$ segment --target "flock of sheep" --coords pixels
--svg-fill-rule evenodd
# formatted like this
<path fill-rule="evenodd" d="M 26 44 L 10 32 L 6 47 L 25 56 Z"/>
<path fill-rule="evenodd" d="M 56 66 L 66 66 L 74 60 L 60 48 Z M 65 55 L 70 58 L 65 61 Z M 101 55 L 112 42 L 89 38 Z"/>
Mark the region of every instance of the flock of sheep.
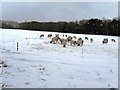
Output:
<path fill-rule="evenodd" d="M 72 36 L 64 35 L 63 33 L 63 37 L 65 38 L 61 38 L 60 39 L 59 34 L 55 34 L 54 38 L 53 36 L 52 38 L 53 35 L 52 34 L 48 34 L 48 37 L 52 39 L 51 40 L 50 43 L 54 44 L 59 43 L 63 45 L 63 47 L 66 47 L 67 44 L 70 44 L 72 46 L 73 45 L 82 46 L 84 42 L 84 41 L 81 37 L 77 39 L 77 37 L 76 36 Z M 102 42 L 103 44 L 107 44 L 108 42 L 108 38 L 104 38 Z M 93 38 L 90 38 L 90 42 L 92 43 L 93 42 Z M 42 34 L 41 33 L 40 38 L 44 37 L 44 34 Z M 116 42 L 115 39 L 111 39 L 112 42 Z M 85 37 L 86 40 L 88 40 L 88 37 Z"/>

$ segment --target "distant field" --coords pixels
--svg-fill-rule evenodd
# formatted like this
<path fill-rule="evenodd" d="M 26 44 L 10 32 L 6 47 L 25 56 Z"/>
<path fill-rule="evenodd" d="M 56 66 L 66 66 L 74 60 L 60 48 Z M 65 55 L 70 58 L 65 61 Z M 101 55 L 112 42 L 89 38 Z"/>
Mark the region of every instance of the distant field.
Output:
<path fill-rule="evenodd" d="M 8 66 L 8 67 L 3 68 L 2 77 L 3 77 L 2 81 L 4 85 L 5 88 L 117 88 L 118 86 L 118 37 L 111 36 L 93 35 L 77 34 L 50 32 L 30 31 L 22 30 L 18 30 L 2 29 L 4 30 L 0 30 L 0 52 L 2 53 L 0 57 L 0 60 L 4 61 Z M 52 39 L 47 37 L 48 34 L 53 34 L 51 35 L 55 36 L 55 34 L 59 34 L 61 39 L 62 38 L 67 38 L 62 35 L 74 36 L 83 38 L 84 42 L 83 46 L 70 46 L 68 43 L 65 49 L 60 43 L 54 44 L 50 44 L 50 40 Z M 106 45 L 102 44 L 103 37 L 104 38 L 108 38 L 109 40 L 108 44 Z M 16 49 L 17 43 L 18 41 L 19 46 L 19 50 L 17 51 Z M 42 38 L 38 38 L 42 34 L 46 35 Z M 111 42 L 111 38 L 116 40 L 116 42 Z M 90 42 L 90 38 L 93 38 L 93 43 Z M 88 37 L 88 40 L 85 40 L 85 37 Z"/>

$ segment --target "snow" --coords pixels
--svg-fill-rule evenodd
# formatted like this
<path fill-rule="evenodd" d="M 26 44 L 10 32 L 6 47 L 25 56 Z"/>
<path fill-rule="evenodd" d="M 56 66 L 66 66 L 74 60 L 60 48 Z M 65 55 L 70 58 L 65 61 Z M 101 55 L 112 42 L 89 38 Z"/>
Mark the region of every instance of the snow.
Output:
<path fill-rule="evenodd" d="M 2 76 L 0 75 L 2 79 L 0 83 L 4 85 L 4 88 L 118 88 L 118 37 L 113 36 L 93 35 L 78 34 L 64 33 L 51 32 L 35 31 L 20 30 L 4 29 L 0 29 L 0 60 L 4 61 L 8 66 L 9 67 L 5 67 L 1 68 Z M 53 34 L 53 37 L 55 34 L 59 34 L 61 38 L 65 38 L 63 34 L 71 36 L 82 37 L 84 40 L 84 45 L 82 46 L 71 46 L 68 44 L 65 49 L 61 44 L 51 44 L 48 42 L 52 39 L 47 37 L 48 34 Z M 103 46 L 102 42 L 103 38 L 108 38 L 109 40 L 108 44 Z M 93 43 L 90 42 L 90 40 L 85 40 L 84 37 L 93 38 Z M 42 34 L 46 35 L 42 38 L 38 38 L 40 37 L 38 36 Z M 116 40 L 116 42 L 111 42 L 111 38 Z M 19 46 L 19 50 L 17 52 L 17 41 Z M 2 71 L 3 68 L 3 73 Z"/>

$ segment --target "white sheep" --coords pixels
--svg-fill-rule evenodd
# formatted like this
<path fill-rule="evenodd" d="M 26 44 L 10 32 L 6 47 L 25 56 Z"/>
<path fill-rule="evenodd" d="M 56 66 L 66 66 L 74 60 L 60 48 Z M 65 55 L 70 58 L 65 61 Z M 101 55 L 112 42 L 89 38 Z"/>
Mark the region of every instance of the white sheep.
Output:
<path fill-rule="evenodd" d="M 77 44 L 76 40 L 71 40 L 70 43 L 71 47 L 73 45 L 75 45 Z"/>
<path fill-rule="evenodd" d="M 77 39 L 77 37 L 75 36 L 72 37 L 75 39 Z"/>
<path fill-rule="evenodd" d="M 67 35 L 64 36 L 67 37 Z"/>
<path fill-rule="evenodd" d="M 48 34 L 48 38 L 49 36 L 51 39 L 52 35 L 53 34 Z"/>
<path fill-rule="evenodd" d="M 85 37 L 86 40 L 88 40 L 88 37 Z"/>
<path fill-rule="evenodd" d="M 67 44 L 67 40 L 66 39 L 62 39 L 63 48 L 64 46 L 65 48 Z"/>
<path fill-rule="evenodd" d="M 103 44 L 107 44 L 108 42 L 108 38 L 104 38 L 102 42 Z"/>
<path fill-rule="evenodd" d="M 42 34 L 41 33 L 40 38 L 44 37 L 44 34 Z"/>
<path fill-rule="evenodd" d="M 55 34 L 55 37 L 59 37 L 59 34 Z"/>
<path fill-rule="evenodd" d="M 62 39 L 64 38 L 60 39 L 61 44 L 62 44 L 64 39 Z"/>
<path fill-rule="evenodd" d="M 79 38 L 76 43 L 77 43 L 77 46 L 82 46 L 84 42 L 82 39 L 83 38 Z"/>
<path fill-rule="evenodd" d="M 72 39 L 72 37 L 70 36 L 69 37 L 68 35 L 67 40 L 69 43 Z"/>
<path fill-rule="evenodd" d="M 59 41 L 57 40 L 61 40 L 60 39 L 59 37 L 53 37 L 51 41 L 49 42 L 55 44 Z"/>
<path fill-rule="evenodd" d="M 78 40 L 82 40 L 81 36 L 79 39 L 78 37 Z"/>
<path fill-rule="evenodd" d="M 112 42 L 116 42 L 116 40 L 115 39 L 111 39 Z"/>

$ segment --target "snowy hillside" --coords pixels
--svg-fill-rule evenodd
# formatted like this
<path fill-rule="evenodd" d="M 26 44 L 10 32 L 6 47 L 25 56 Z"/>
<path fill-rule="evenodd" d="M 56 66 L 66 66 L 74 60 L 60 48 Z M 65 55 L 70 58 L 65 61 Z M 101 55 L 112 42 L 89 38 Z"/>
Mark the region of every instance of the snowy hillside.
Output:
<path fill-rule="evenodd" d="M 51 44 L 49 43 L 51 39 L 46 36 L 49 34 L 53 34 L 53 36 L 57 33 L 49 32 L 29 31 L 21 30 L 17 30 L 1 29 L 0 32 L 0 51 L 1 53 L 0 60 L 4 61 L 5 64 L 9 66 L 5 67 L 1 67 L 3 68 L 3 73 L 1 70 L 1 75 L 4 89 L 5 88 L 58 88 L 117 88 L 118 86 L 118 37 L 108 36 L 94 35 L 72 34 L 64 34 L 70 36 L 82 37 L 84 41 L 84 42 L 83 46 L 71 46 L 68 44 L 65 49 L 61 44 Z M 107 45 L 102 44 L 102 39 L 108 37 L 109 41 Z M 84 37 L 93 38 L 93 43 L 90 42 L 90 40 L 85 40 Z M 17 43 L 18 41 L 19 46 L 19 50 L 17 51 L 16 49 Z M 38 36 L 42 34 L 46 35 L 42 38 L 38 38 L 40 37 Z M 111 38 L 116 40 L 116 42 L 111 42 Z M 63 33 L 59 33 L 60 37 L 63 37 Z"/>

